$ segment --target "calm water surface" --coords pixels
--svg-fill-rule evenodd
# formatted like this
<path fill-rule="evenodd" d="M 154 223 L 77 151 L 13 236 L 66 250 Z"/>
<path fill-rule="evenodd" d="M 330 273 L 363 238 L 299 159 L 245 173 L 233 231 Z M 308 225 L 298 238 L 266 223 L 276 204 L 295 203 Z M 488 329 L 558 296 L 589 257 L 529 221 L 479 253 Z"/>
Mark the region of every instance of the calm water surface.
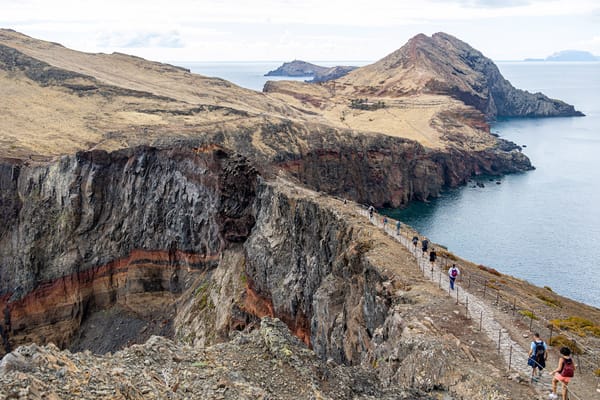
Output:
<path fill-rule="evenodd" d="M 417 203 L 405 210 L 388 210 L 390 214 L 401 219 L 435 241 L 448 246 L 450 250 L 469 260 L 489 266 L 541 286 L 550 286 L 556 292 L 600 308 L 600 63 L 516 63 L 497 63 L 502 73 L 514 86 L 533 92 L 540 91 L 552 97 L 566 101 L 585 113 L 587 117 L 573 118 L 516 119 L 498 122 L 491 129 L 499 135 L 527 147 L 523 149 L 536 167 L 535 171 L 502 177 L 500 185 L 483 178 L 484 188 L 474 187 L 473 182 L 462 188 L 448 191 L 429 203 Z"/>

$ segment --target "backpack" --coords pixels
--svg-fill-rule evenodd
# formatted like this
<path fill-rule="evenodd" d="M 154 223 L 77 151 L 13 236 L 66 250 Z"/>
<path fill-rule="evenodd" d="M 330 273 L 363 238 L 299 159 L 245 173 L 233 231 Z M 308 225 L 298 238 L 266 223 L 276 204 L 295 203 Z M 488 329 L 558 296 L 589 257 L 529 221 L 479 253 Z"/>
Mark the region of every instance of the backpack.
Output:
<path fill-rule="evenodd" d="M 564 377 L 573 377 L 574 375 L 574 369 L 573 360 L 571 359 L 564 359 L 562 370 L 561 369 L 560 375 Z"/>
<path fill-rule="evenodd" d="M 538 360 L 543 359 L 545 351 L 544 344 L 543 340 L 539 342 L 535 342 L 535 356 L 536 360 Z"/>
<path fill-rule="evenodd" d="M 451 276 L 455 278 L 458 274 L 458 273 L 457 269 L 453 268 L 451 271 Z"/>

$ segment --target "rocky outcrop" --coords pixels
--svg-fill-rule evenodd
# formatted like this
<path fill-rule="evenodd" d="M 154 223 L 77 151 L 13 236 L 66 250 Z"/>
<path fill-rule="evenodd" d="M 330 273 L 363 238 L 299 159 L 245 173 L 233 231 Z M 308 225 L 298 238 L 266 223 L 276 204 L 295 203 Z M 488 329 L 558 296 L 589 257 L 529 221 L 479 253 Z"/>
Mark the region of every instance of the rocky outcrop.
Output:
<path fill-rule="evenodd" d="M 284 324 L 275 319 L 266 318 L 261 322 L 260 327 L 251 333 L 241 333 L 227 343 L 205 348 L 193 347 L 155 336 L 143 345 L 135 345 L 108 357 L 94 356 L 89 352 L 77 353 L 61 352 L 55 345 L 41 346 L 33 345 L 23 347 L 5 357 L 0 364 L 0 397 L 4 398 L 59 399 L 65 400 L 122 398 L 133 399 L 274 399 L 291 400 L 316 398 L 331 400 L 355 399 L 364 400 L 376 398 L 385 400 L 434 399 L 434 395 L 415 389 L 403 388 L 396 384 L 383 385 L 371 368 L 347 368 L 331 363 L 324 363 L 289 333 Z"/>
<path fill-rule="evenodd" d="M 444 33 L 436 33 L 430 37 L 420 34 L 410 39 L 406 45 L 377 62 L 353 72 L 347 79 L 357 81 L 364 85 L 369 84 L 364 80 L 377 75 L 378 85 L 372 84 L 380 88 L 378 95 L 417 93 L 432 93 L 449 95 L 481 111 L 490 119 L 501 117 L 542 117 L 565 116 L 583 116 L 574 107 L 559 100 L 551 99 L 541 93 L 532 93 L 514 88 L 501 74 L 495 64 L 481 53 L 467 44 L 452 36 Z"/>
<path fill-rule="evenodd" d="M 325 67 L 299 60 L 295 60 L 291 62 L 286 62 L 276 69 L 268 72 L 264 76 L 305 77 L 310 77 L 314 78 L 309 82 L 317 83 L 339 78 L 347 74 L 358 67 L 352 66 L 343 66 Z"/>
<path fill-rule="evenodd" d="M 312 80 L 309 81 L 309 83 L 315 83 L 324 82 L 336 79 L 346 75 L 350 72 L 354 70 L 359 67 L 351 66 L 335 66 L 329 68 L 323 72 L 315 74 Z"/>
<path fill-rule="evenodd" d="M 484 174 L 497 175 L 533 169 L 529 160 L 514 144 L 500 140 L 497 147 L 479 152 L 469 152 L 456 149 L 448 151 L 431 151 L 413 141 L 381 135 L 360 136 L 356 135 L 342 142 L 332 140 L 328 142 L 326 133 L 318 144 L 295 154 L 291 152 L 281 154 L 276 161 L 277 166 L 307 185 L 316 190 L 351 199 L 364 204 L 373 204 L 379 207 L 398 207 L 407 205 L 410 201 L 427 199 L 438 196 L 443 187 L 455 187 L 466 183 L 470 176 Z"/>
<path fill-rule="evenodd" d="M 19 300 L 11 297 L 2 307 L 9 312 L 11 324 L 2 324 L 12 345 L 24 340 L 40 342 L 69 339 L 59 333 L 68 326 L 66 315 L 56 311 L 66 307 L 77 325 L 79 318 L 87 319 L 94 308 L 110 310 L 113 305 L 155 311 L 159 299 L 170 308 L 179 345 L 155 337 L 144 346 L 134 346 L 112 356 L 91 358 L 90 352 L 71 356 L 50 346 L 47 350 L 31 347 L 36 356 L 21 349 L 4 358 L 0 378 L 6 391 L 24 384 L 32 390 L 57 391 L 62 395 L 109 396 L 118 390 L 160 397 L 167 390 L 178 396 L 203 393 L 210 398 L 219 394 L 206 391 L 229 388 L 233 397 L 256 392 L 253 382 L 261 382 L 260 389 L 288 398 L 279 381 L 304 387 L 299 378 L 321 383 L 311 389 L 328 392 L 330 398 L 370 396 L 419 398 L 424 391 L 441 394 L 466 393 L 475 388 L 491 388 L 497 378 L 487 376 L 497 374 L 489 364 L 465 379 L 460 372 L 472 360 L 454 344 L 454 339 L 438 334 L 431 316 L 431 304 L 423 298 L 423 288 L 404 248 L 361 224 L 358 217 L 345 210 L 342 202 L 283 181 L 253 183 L 253 175 L 233 156 L 226 157 L 217 150 L 197 159 L 185 157 L 188 153 L 154 154 L 155 161 L 139 152 L 123 164 L 116 155 L 110 155 L 123 173 L 126 164 L 133 170 L 152 172 L 152 165 L 168 166 L 171 156 L 186 165 L 173 173 L 186 183 L 186 202 L 169 209 L 174 214 L 202 215 L 222 240 L 215 250 L 219 255 L 206 264 L 192 265 L 205 259 L 203 253 L 171 254 L 176 263 L 160 263 L 149 251 L 118 263 L 121 270 L 104 277 L 98 273 L 90 282 L 91 291 L 76 287 L 84 268 L 75 279 L 55 279 L 53 284 L 40 285 L 47 295 L 36 296 L 26 314 L 38 317 L 26 319 L 18 311 Z M 250 214 L 254 223 L 250 233 L 229 236 L 220 228 L 233 218 L 243 225 L 249 204 L 233 197 L 227 188 L 233 183 L 256 189 L 245 194 L 252 202 Z M 194 382 L 209 379 L 195 376 L 213 366 L 211 360 L 219 360 L 219 375 L 218 385 L 197 387 Z M 200 184 L 196 189 L 215 190 L 215 197 L 207 196 L 203 208 L 197 202 L 193 185 L 204 178 L 216 185 Z M 285 370 L 265 378 L 250 370 L 265 371 L 262 361 L 282 359 L 276 368 Z M 56 365 L 68 384 L 46 382 L 42 377 Z M 264 317 L 279 317 L 296 337 L 314 350 L 308 352 L 277 323 Z M 132 187 L 144 192 L 145 186 L 105 185 L 112 191 L 131 194 Z M 74 315 L 69 294 L 90 304 Z M 96 375 L 93 381 L 87 380 L 74 391 L 75 375 L 85 376 L 85 370 Z M 123 237 L 136 236 L 137 228 L 124 222 L 120 227 Z M 226 211 L 229 218 L 211 218 L 200 210 Z M 179 274 L 180 290 L 167 286 L 174 271 Z M 150 226 L 168 236 L 173 224 Z M 325 383 L 334 378 L 346 383 L 344 390 Z M 120 377 L 130 381 L 144 378 L 139 384 L 118 385 Z M 240 335 L 236 332 L 260 328 L 259 333 Z M 218 180 L 210 171 L 220 172 L 230 178 Z M 150 378 L 158 367 L 163 381 Z M 128 172 L 120 183 L 136 181 Z M 126 214 L 136 212 L 121 202 Z M 295 398 L 309 398 L 309 394 L 294 393 Z M 217 168 L 196 169 L 200 163 Z M 25 327 L 26 323 L 28 338 L 19 337 Z M 27 293 L 21 293 L 22 301 L 33 297 Z M 37 337 L 35 327 L 47 336 Z M 47 320 L 39 312 L 45 307 Z M 73 287 L 64 286 L 67 281 L 73 281 Z M 208 347 L 225 339 L 227 343 Z M 147 203 L 139 209 L 152 209 Z M 152 182 L 151 174 L 144 177 Z"/>
<path fill-rule="evenodd" d="M 171 314 L 175 299 L 192 283 L 194 275 L 216 265 L 223 250 L 246 239 L 254 223 L 254 217 L 250 212 L 254 194 L 256 174 L 243 158 L 231 155 L 219 147 L 207 148 L 160 150 L 144 147 L 109 153 L 98 151 L 82 153 L 45 165 L 29 165 L 22 163 L 5 163 L 2 168 L 2 212 L 4 219 L 0 234 L 0 306 L 3 314 L 2 331 L 7 347 L 30 341 L 44 342 L 51 341 L 62 346 L 68 345 L 84 319 L 95 311 L 118 305 L 144 317 Z"/>

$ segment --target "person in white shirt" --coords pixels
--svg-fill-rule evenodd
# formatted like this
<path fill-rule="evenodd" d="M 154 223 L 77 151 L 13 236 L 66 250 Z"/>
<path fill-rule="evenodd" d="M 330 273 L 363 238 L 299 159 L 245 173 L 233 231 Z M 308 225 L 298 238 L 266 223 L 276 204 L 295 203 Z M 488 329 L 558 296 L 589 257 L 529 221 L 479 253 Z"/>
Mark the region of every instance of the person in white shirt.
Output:
<path fill-rule="evenodd" d="M 454 289 L 454 285 L 456 278 L 460 275 L 460 271 L 459 270 L 454 263 L 450 269 L 449 267 L 448 274 L 450 283 L 450 287 L 453 291 Z"/>

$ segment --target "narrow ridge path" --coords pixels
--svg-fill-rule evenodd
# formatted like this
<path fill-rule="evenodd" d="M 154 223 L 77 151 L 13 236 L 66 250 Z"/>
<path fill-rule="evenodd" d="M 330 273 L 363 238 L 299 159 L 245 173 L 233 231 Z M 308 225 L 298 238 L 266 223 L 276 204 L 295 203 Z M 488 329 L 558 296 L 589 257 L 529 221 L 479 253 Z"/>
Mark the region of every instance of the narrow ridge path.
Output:
<path fill-rule="evenodd" d="M 367 210 L 359 209 L 358 213 L 370 220 L 372 224 L 382 229 L 390 236 L 407 248 L 416 259 L 417 265 L 425 277 L 439 286 L 441 291 L 445 287 L 452 298 L 465 307 L 466 311 L 475 324 L 480 320 L 480 330 L 486 334 L 492 342 L 499 344 L 499 352 L 505 361 L 506 371 L 510 368 L 510 376 L 518 374 L 520 379 L 529 380 L 531 376 L 531 368 L 527 366 L 527 359 L 528 349 L 524 349 L 521 345 L 510 336 L 510 329 L 506 328 L 494 315 L 501 311 L 484 301 L 477 293 L 466 288 L 461 284 L 459 278 L 455 283 L 455 290 L 451 291 L 449 287 L 449 280 L 446 267 L 439 265 L 439 259 L 432 265 L 429 261 L 428 253 L 422 253 L 420 241 L 415 248 L 411 240 L 407 235 L 406 225 L 402 224 L 400 236 L 396 234 L 395 221 L 388 218 L 388 223 L 384 225 L 381 214 L 374 213 L 371 219 Z M 551 385 L 551 375 L 547 372 L 554 368 L 554 361 L 549 359 L 547 363 L 547 368 L 542 375 L 539 381 L 533 382 L 534 387 L 541 397 L 545 399 L 550 391 Z M 574 395 L 571 391 L 570 396 Z"/>

